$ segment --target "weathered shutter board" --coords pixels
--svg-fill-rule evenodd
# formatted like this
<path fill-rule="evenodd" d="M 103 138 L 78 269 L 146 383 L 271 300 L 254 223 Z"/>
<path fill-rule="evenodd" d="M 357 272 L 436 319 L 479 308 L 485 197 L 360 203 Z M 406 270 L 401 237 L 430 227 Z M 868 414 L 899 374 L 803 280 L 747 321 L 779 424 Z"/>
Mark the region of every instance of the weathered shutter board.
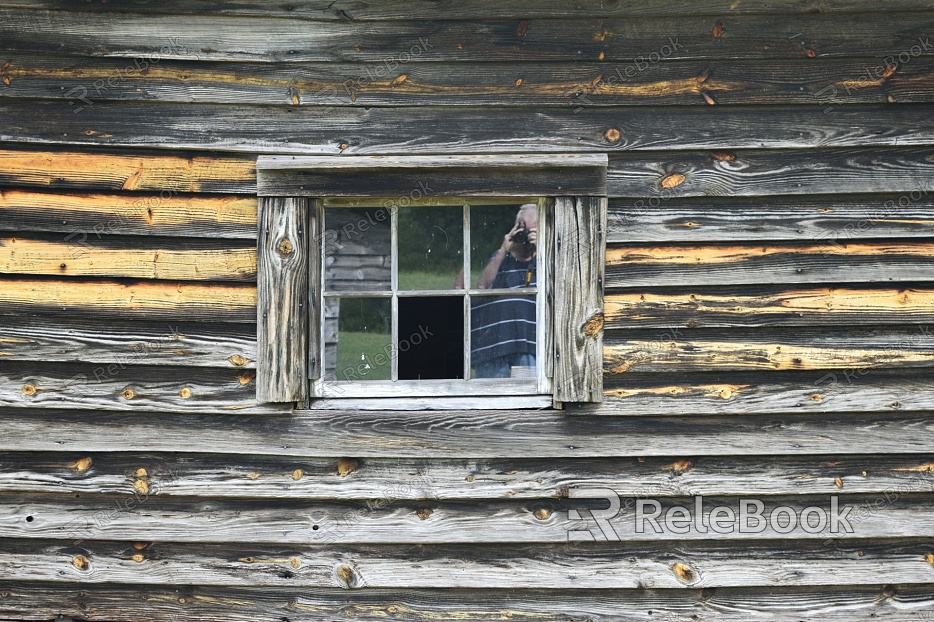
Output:
<path fill-rule="evenodd" d="M 601 402 L 603 393 L 602 360 L 604 262 L 607 201 L 606 197 L 558 197 L 555 204 L 555 304 L 554 343 L 555 349 L 554 396 L 555 402 Z"/>
<path fill-rule="evenodd" d="M 257 299 L 258 303 L 257 356 L 257 399 L 261 402 L 303 402 L 307 396 L 308 339 L 305 333 L 309 329 L 307 296 L 308 288 L 308 240 L 311 200 L 302 198 L 262 197 L 259 202 L 259 228 L 257 256 Z"/>

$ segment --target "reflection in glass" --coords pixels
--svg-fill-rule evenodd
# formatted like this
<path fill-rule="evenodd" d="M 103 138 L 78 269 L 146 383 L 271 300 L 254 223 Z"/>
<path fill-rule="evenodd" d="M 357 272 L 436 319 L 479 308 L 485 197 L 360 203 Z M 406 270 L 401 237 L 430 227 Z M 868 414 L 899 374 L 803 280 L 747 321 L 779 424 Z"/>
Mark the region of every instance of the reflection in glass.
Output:
<path fill-rule="evenodd" d="M 328 343 L 325 343 L 325 377 L 339 380 L 366 381 L 391 379 L 392 369 L 391 298 L 340 298 L 327 301 L 333 306 L 337 302 L 338 308 L 334 318 L 328 318 L 327 309 L 325 316 L 325 336 L 329 334 L 327 323 L 335 324 L 337 341 L 334 355 L 328 360 Z"/>
<path fill-rule="evenodd" d="M 493 296 L 471 296 L 471 356 L 472 378 L 534 378 L 536 362 L 536 298 L 534 294 L 521 295 Z"/>
<path fill-rule="evenodd" d="M 537 205 L 531 203 L 521 204 L 471 206 L 471 271 L 473 287 L 480 289 L 526 287 L 534 284 L 535 260 L 537 252 Z"/>
<path fill-rule="evenodd" d="M 457 276 L 463 265 L 463 206 L 458 206 L 407 207 L 398 211 L 398 285 L 400 290 L 448 290 L 454 287 Z"/>
<path fill-rule="evenodd" d="M 431 379 L 464 379 L 464 296 L 431 296 L 427 297 L 400 297 L 398 301 L 399 342 L 398 347 L 398 376 L 400 380 Z"/>
<path fill-rule="evenodd" d="M 325 230 L 323 235 L 324 249 L 325 290 L 330 291 L 384 291 L 390 289 L 391 269 L 391 214 L 388 208 L 325 208 Z"/>

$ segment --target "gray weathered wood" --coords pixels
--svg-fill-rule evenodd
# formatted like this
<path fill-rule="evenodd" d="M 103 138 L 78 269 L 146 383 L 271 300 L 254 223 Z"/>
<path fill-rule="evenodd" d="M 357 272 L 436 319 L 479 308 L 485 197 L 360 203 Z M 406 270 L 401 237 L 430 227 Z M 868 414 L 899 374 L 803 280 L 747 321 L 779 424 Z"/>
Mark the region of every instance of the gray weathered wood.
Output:
<path fill-rule="evenodd" d="M 604 317 L 603 304 L 606 212 L 607 198 L 593 197 L 561 198 L 555 200 L 555 236 L 554 267 L 555 289 L 554 334 L 555 361 L 554 368 L 554 399 L 559 402 L 602 402 L 602 346 Z"/>
<path fill-rule="evenodd" d="M 259 233 L 257 263 L 258 282 L 257 287 L 257 368 L 256 393 L 258 402 L 304 402 L 308 395 L 307 371 L 308 359 L 308 306 L 309 223 L 313 206 L 309 200 L 297 198 L 265 198 L 260 198 L 258 221 Z"/>
<path fill-rule="evenodd" d="M 9 581 L 79 582 L 83 584 L 242 586 L 373 589 L 390 588 L 455 588 L 482 589 L 492 584 L 505 589 L 664 589 L 740 587 L 876 586 L 885 583 L 928 584 L 931 580 L 931 567 L 925 558 L 933 543 L 886 541 L 884 545 L 841 544 L 831 547 L 801 543 L 744 545 L 741 556 L 735 546 L 686 542 L 675 547 L 610 543 L 568 543 L 548 546 L 512 545 L 508 547 L 449 545 L 416 546 L 336 545 L 326 548 L 307 546 L 204 545 L 151 543 L 141 549 L 127 543 L 87 541 L 67 548 L 57 541 L 7 540 L 0 555 L 0 570 Z"/>
<path fill-rule="evenodd" d="M 322 340 L 327 343 L 332 340 L 336 343 L 337 333 L 336 320 L 330 324 L 335 333 L 332 337 L 322 332 L 327 322 L 322 322 L 324 300 L 321 296 L 324 266 L 322 264 L 324 237 L 323 208 L 320 200 L 312 200 L 307 202 L 309 212 L 307 218 L 308 236 L 308 276 L 307 295 L 308 313 L 307 378 L 312 380 L 320 378 L 324 364 L 321 345 Z"/>
<path fill-rule="evenodd" d="M 257 160 L 258 195 L 263 196 L 365 196 L 398 197 L 395 202 L 444 196 L 539 196 L 602 195 L 606 194 L 606 171 L 607 159 L 605 154 L 504 155 L 500 155 L 335 157 L 262 156 Z"/>
<path fill-rule="evenodd" d="M 136 494 L 139 479 L 146 482 L 149 492 L 164 497 L 266 499 L 401 500 L 565 499 L 571 489 L 608 488 L 625 497 L 741 496 L 749 494 L 794 496 L 800 494 L 929 494 L 934 486 L 934 468 L 929 456 L 897 455 L 772 456 L 764 461 L 756 455 L 726 456 L 675 455 L 651 457 L 606 458 L 400 459 L 339 457 L 321 458 L 270 455 L 241 456 L 236 445 L 205 448 L 213 454 L 143 453 L 139 450 L 84 453 L 38 452 L 6 452 L 0 455 L 0 492 L 11 497 L 27 492 L 51 495 Z"/>

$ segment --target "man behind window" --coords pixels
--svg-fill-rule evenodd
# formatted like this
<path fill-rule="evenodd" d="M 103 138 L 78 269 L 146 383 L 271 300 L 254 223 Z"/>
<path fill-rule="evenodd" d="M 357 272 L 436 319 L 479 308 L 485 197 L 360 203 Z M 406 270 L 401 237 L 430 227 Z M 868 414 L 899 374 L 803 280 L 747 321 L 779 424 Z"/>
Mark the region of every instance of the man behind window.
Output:
<path fill-rule="evenodd" d="M 476 378 L 509 378 L 511 366 L 534 368 L 536 363 L 536 304 L 534 295 L 518 296 L 475 296 L 472 300 L 471 356 Z M 504 236 L 502 245 L 491 257 L 478 279 L 478 289 L 521 289 L 536 286 L 537 205 L 525 204 L 520 207 L 513 228 Z"/>

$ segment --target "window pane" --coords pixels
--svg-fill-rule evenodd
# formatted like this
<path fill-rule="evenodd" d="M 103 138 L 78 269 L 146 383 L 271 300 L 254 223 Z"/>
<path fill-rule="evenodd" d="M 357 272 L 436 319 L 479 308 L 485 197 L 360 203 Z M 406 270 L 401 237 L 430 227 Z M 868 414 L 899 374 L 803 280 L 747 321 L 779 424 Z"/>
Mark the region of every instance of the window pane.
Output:
<path fill-rule="evenodd" d="M 399 290 L 445 290 L 452 289 L 463 265 L 463 206 L 427 206 L 402 208 L 398 212 L 398 248 Z"/>
<path fill-rule="evenodd" d="M 323 238 L 325 250 L 325 290 L 330 291 L 386 291 L 390 289 L 391 257 L 390 253 L 391 235 L 390 211 L 386 208 L 325 208 L 325 230 Z"/>
<path fill-rule="evenodd" d="M 472 286 L 479 289 L 524 287 L 535 284 L 535 260 L 537 248 L 537 205 L 531 204 L 515 204 L 471 206 L 471 260 Z"/>
<path fill-rule="evenodd" d="M 464 296 L 399 297 L 398 316 L 399 341 L 398 348 L 398 371 L 400 380 L 429 379 L 464 379 Z"/>
<path fill-rule="evenodd" d="M 471 296 L 471 356 L 472 378 L 534 378 L 536 363 L 536 297 L 532 295 L 510 295 L 506 296 Z"/>
<path fill-rule="evenodd" d="M 391 379 L 392 336 L 391 331 L 391 298 L 340 298 L 327 301 L 332 308 L 327 310 L 325 319 L 326 379 L 361 381 L 384 380 Z M 327 338 L 328 334 L 336 334 L 337 340 L 335 352 L 329 359 Z M 338 307 L 334 313 L 335 302 Z"/>

